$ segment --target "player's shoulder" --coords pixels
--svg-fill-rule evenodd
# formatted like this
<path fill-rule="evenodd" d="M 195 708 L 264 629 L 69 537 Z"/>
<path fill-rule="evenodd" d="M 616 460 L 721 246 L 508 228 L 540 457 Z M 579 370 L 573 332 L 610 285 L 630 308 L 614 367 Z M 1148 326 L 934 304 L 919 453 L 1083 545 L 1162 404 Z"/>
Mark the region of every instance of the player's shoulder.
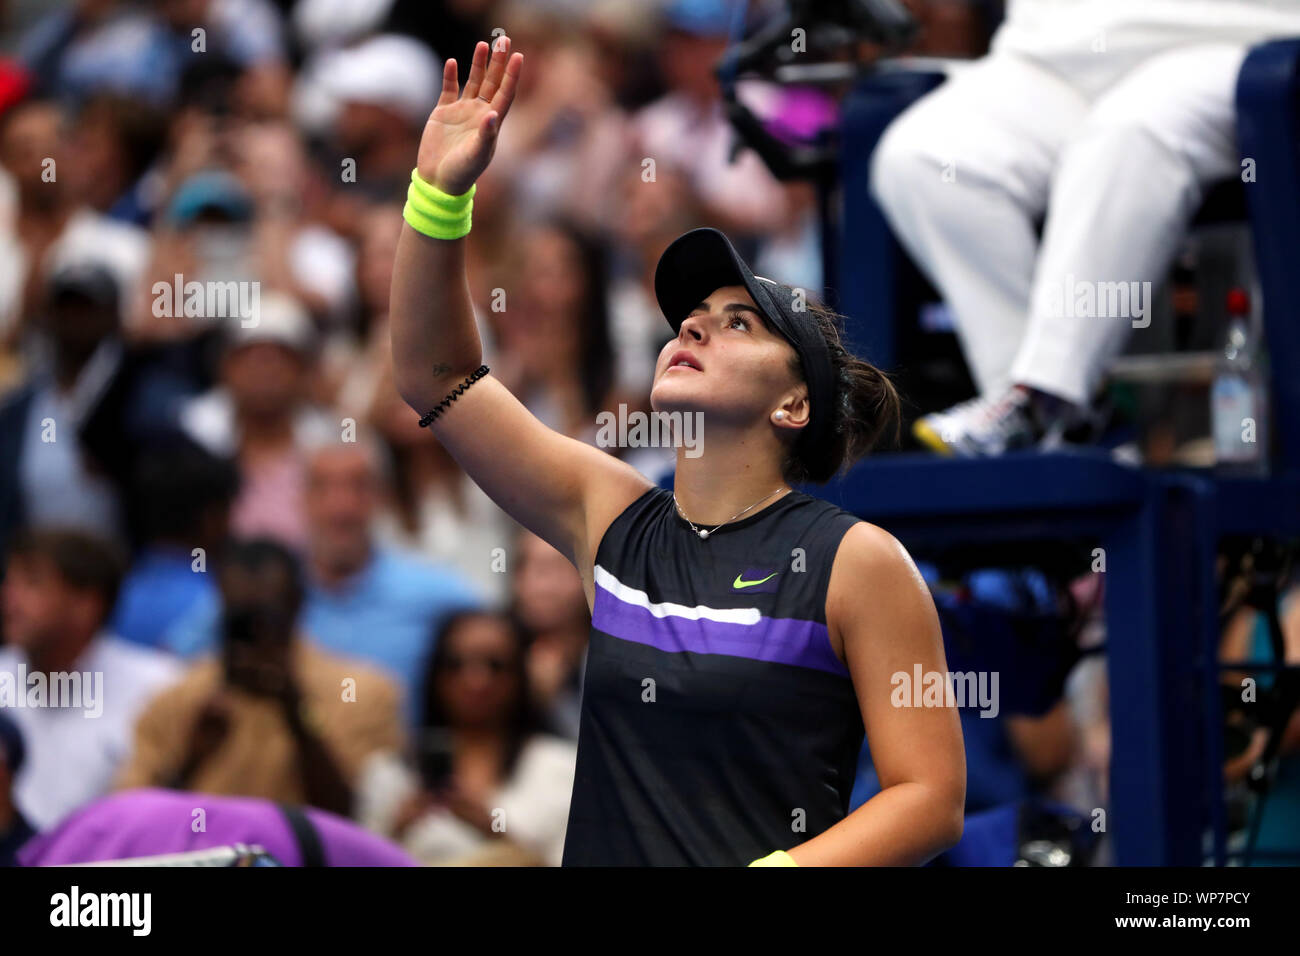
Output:
<path fill-rule="evenodd" d="M 832 598 L 857 595 L 864 599 L 869 595 L 879 596 L 903 589 L 911 590 L 918 586 L 925 587 L 924 580 L 907 550 L 897 538 L 886 530 L 860 518 L 851 524 L 841 540 L 835 556 L 830 586 Z"/>
<path fill-rule="evenodd" d="M 611 459 L 605 479 L 594 485 L 586 503 L 586 527 L 590 560 L 594 562 L 600 545 L 611 526 L 642 499 L 654 499 L 671 496 L 671 492 L 658 486 L 626 462 L 619 461 L 603 452 L 598 453 Z"/>
<path fill-rule="evenodd" d="M 666 491 L 632 465 L 598 449 L 593 449 L 596 454 L 590 457 L 602 463 L 602 473 L 592 485 L 589 505 L 598 511 L 616 517 L 650 491 Z"/>
<path fill-rule="evenodd" d="M 906 558 L 906 551 L 896 537 L 883 528 L 863 519 L 857 518 L 846 531 L 842 545 L 848 554 L 855 556 L 858 560 L 868 560 L 889 562 Z"/>

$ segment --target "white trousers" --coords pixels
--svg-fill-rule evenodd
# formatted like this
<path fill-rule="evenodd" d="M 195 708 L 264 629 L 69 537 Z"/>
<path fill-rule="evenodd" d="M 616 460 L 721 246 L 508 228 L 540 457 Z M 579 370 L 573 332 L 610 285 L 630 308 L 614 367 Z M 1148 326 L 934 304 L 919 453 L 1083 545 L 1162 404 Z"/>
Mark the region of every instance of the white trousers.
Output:
<path fill-rule="evenodd" d="M 911 106 L 888 128 L 872 158 L 871 189 L 903 245 L 944 297 L 953 313 L 964 354 L 981 394 L 992 396 L 1011 384 L 1026 384 L 1080 404 L 1088 401 L 1131 330 L 1142 327 L 1141 306 L 1150 309 L 1149 297 L 1115 310 L 1117 282 L 1136 296 L 1159 288 L 1208 184 L 1241 172 L 1235 141 L 1234 87 L 1246 46 L 1208 43 L 1154 51 L 1148 57 L 1073 57 L 1067 69 L 1011 52 L 995 52 L 949 78 L 940 88 Z M 1046 216 L 1040 241 L 1034 224 Z"/>

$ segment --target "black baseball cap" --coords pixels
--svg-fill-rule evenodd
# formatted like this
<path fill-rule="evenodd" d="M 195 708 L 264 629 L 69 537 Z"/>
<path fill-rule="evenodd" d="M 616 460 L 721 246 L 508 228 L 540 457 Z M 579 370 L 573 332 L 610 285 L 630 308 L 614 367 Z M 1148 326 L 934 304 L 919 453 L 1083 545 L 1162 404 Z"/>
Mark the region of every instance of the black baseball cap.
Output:
<path fill-rule="evenodd" d="M 82 299 L 102 308 L 117 308 L 119 299 L 119 289 L 117 280 L 105 265 L 94 262 L 77 262 L 60 266 L 48 277 L 47 288 L 50 301 L 59 301 L 67 298 Z"/>
<path fill-rule="evenodd" d="M 699 228 L 681 235 L 666 248 L 657 265 L 654 283 L 657 300 L 674 333 L 680 334 L 680 326 L 689 313 L 718 288 L 731 285 L 743 285 L 765 318 L 794 348 L 800 359 L 809 393 L 811 408 L 810 420 L 800 440 L 816 445 L 828 438 L 832 424 L 832 409 L 835 375 L 826 342 L 810 311 L 796 309 L 794 299 L 775 281 L 754 274 L 724 234 L 713 228 Z"/>

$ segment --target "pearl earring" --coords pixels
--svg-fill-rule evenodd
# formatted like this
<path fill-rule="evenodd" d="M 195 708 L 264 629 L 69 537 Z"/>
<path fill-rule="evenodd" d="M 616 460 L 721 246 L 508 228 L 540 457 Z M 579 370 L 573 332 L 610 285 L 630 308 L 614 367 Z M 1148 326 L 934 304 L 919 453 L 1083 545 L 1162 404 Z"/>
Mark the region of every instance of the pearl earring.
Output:
<path fill-rule="evenodd" d="M 785 412 L 782 410 L 777 410 L 773 416 L 778 420 L 783 420 L 785 417 Z"/>

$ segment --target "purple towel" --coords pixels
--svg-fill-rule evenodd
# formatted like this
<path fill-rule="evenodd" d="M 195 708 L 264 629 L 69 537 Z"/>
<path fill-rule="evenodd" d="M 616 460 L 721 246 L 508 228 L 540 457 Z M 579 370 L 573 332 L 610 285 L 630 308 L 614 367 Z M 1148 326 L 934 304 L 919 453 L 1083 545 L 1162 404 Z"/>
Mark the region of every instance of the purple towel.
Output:
<path fill-rule="evenodd" d="M 17 854 L 23 866 L 44 866 L 101 861 L 187 852 L 241 843 L 259 845 L 285 866 L 301 866 L 301 856 L 297 842 L 279 807 L 264 799 L 213 795 L 156 789 L 141 789 L 117 794 L 89 803 L 66 817 L 56 827 L 29 840 Z M 420 865 L 393 844 L 336 815 L 312 808 L 303 809 L 319 836 L 328 866 L 415 866 Z"/>

